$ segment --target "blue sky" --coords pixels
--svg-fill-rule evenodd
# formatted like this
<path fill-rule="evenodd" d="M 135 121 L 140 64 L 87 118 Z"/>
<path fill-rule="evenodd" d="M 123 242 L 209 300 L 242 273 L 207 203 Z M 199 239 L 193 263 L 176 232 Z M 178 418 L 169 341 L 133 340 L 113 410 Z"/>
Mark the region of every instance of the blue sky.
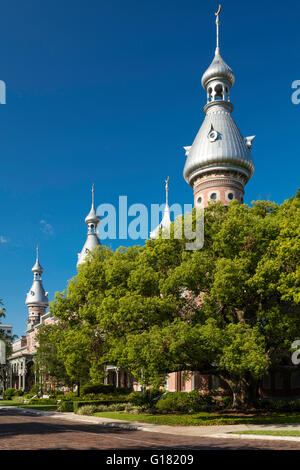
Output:
<path fill-rule="evenodd" d="M 76 274 L 77 255 L 85 240 L 86 228 L 84 219 L 90 208 L 91 184 L 95 183 L 97 203 L 117 203 L 119 195 L 128 195 L 128 203 L 161 203 L 164 199 L 164 179 L 170 175 L 170 202 L 193 203 L 192 190 L 183 179 L 182 172 L 185 160 L 183 146 L 191 145 L 204 117 L 205 93 L 201 86 L 201 76 L 213 58 L 215 43 L 215 16 L 219 2 L 192 0 L 151 0 L 106 1 L 100 0 L 15 0 L 1 3 L 1 55 L 0 78 L 7 84 L 7 105 L 0 105 L 0 199 L 1 209 L 0 232 L 0 295 L 7 309 L 7 322 L 12 323 L 16 334 L 23 334 L 26 326 L 27 312 L 24 302 L 32 281 L 31 268 L 35 259 L 35 244 L 40 244 L 40 259 L 44 269 L 44 284 L 51 300 L 55 292 L 65 289 L 68 280 Z M 221 19 L 221 50 L 223 57 L 235 72 L 236 82 L 231 92 L 231 100 L 235 107 L 233 115 L 243 135 L 256 135 L 252 152 L 256 167 L 255 174 L 246 187 L 245 203 L 257 199 L 270 199 L 279 203 L 295 194 L 299 181 L 299 137 L 300 107 L 291 103 L 291 83 L 300 78 L 300 52 L 299 3 L 288 1 L 278 3 L 254 0 L 250 2 L 224 1 Z M 110 244 L 115 248 L 126 243 L 116 240 Z"/>

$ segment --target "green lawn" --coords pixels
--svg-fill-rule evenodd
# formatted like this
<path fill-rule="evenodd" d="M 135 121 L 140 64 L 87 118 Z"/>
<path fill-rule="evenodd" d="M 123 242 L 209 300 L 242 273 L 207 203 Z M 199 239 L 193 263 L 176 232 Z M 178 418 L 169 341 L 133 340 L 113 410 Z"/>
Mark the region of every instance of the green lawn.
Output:
<path fill-rule="evenodd" d="M 53 404 L 52 405 L 48 405 L 42 404 L 44 405 L 39 405 L 31 404 L 33 405 L 20 403 L 19 402 L 15 402 L 11 400 L 1 400 L 0 403 L 0 409 L 2 405 L 3 406 L 8 406 L 26 408 L 38 410 L 49 411 L 56 411 L 57 407 L 57 405 Z"/>
<path fill-rule="evenodd" d="M 217 425 L 251 424 L 280 424 L 284 423 L 289 424 L 300 423 L 300 413 L 271 413 L 264 415 L 242 415 L 213 413 L 208 413 L 204 412 L 192 414 L 156 415 L 152 415 L 142 414 L 138 415 L 121 412 L 99 412 L 94 414 L 94 416 L 131 421 L 137 421 L 146 423 L 170 425 L 194 426 Z"/>
<path fill-rule="evenodd" d="M 231 433 L 232 434 L 241 434 L 260 435 L 279 436 L 287 436 L 300 437 L 300 431 L 292 431 L 294 430 L 288 431 L 275 431 L 277 430 L 271 431 L 259 431 L 255 430 L 253 431 L 239 431 Z"/>

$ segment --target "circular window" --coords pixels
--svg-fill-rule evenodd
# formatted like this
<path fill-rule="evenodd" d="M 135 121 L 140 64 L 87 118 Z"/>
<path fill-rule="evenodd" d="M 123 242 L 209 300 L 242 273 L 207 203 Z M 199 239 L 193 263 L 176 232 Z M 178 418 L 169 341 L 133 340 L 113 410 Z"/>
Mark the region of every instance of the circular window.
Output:
<path fill-rule="evenodd" d="M 216 141 L 218 137 L 218 133 L 214 130 L 213 130 L 208 134 L 208 138 L 210 142 L 212 142 Z"/>
<path fill-rule="evenodd" d="M 213 193 L 210 195 L 210 199 L 215 200 L 217 199 L 217 194 L 215 193 Z"/>
<path fill-rule="evenodd" d="M 200 204 L 202 203 L 202 197 L 200 197 L 197 199 L 197 203 Z"/>
<path fill-rule="evenodd" d="M 233 200 L 234 196 L 234 194 L 233 193 L 229 193 L 228 195 L 228 199 L 231 200 Z"/>

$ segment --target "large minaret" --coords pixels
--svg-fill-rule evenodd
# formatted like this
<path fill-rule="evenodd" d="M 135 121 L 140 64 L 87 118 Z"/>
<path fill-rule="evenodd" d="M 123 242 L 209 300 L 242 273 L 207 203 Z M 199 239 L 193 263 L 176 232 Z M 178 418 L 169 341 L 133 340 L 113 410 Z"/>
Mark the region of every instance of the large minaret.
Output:
<path fill-rule="evenodd" d="M 78 255 L 77 267 L 84 262 L 89 252 L 96 247 L 100 245 L 100 241 L 98 237 L 97 231 L 97 227 L 100 222 L 100 218 L 97 216 L 96 211 L 94 205 L 94 184 L 92 187 L 92 204 L 91 209 L 89 213 L 85 219 L 85 223 L 88 225 L 88 229 L 87 238 L 85 243 L 81 251 Z"/>
<path fill-rule="evenodd" d="M 30 290 L 27 294 L 25 303 L 28 308 L 28 329 L 30 329 L 36 324 L 40 322 L 40 317 L 46 313 L 46 310 L 49 304 L 48 299 L 48 292 L 45 292 L 42 282 L 42 277 L 43 269 L 39 262 L 39 249 L 37 245 L 37 256 L 36 261 L 32 269 L 34 277 L 32 286 Z"/>
<path fill-rule="evenodd" d="M 232 117 L 233 106 L 230 101 L 230 90 L 235 80 L 232 70 L 224 61 L 220 54 L 219 39 L 219 27 L 220 23 L 219 16 L 222 7 L 220 6 L 216 15 L 216 23 L 217 35 L 215 56 L 211 64 L 202 77 L 202 85 L 207 93 L 207 103 L 204 108 L 205 119 L 191 147 L 185 147 L 187 157 L 183 173 L 185 180 L 192 186 L 194 193 L 194 205 L 200 207 L 207 207 L 209 202 L 218 200 L 227 205 L 233 198 L 243 203 L 244 187 L 253 174 L 254 170 L 254 164 L 250 152 L 254 136 L 243 138 Z"/>

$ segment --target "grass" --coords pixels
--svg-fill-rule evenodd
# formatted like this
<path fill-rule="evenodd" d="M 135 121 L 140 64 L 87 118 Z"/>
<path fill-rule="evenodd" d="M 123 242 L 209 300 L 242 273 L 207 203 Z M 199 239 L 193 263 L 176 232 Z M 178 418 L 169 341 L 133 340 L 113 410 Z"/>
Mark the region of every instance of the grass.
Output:
<path fill-rule="evenodd" d="M 19 402 L 15 402 L 11 400 L 1 400 L 0 403 L 0 409 L 2 405 L 3 406 L 8 406 L 25 408 L 38 410 L 49 411 L 56 411 L 57 407 L 57 405 L 55 404 L 48 405 L 42 404 L 44 405 L 32 404 L 24 404 Z"/>
<path fill-rule="evenodd" d="M 196 426 L 219 425 L 252 424 L 291 424 L 300 423 L 300 413 L 271 413 L 263 415 L 242 415 L 214 413 L 210 413 L 204 412 L 192 414 L 149 415 L 145 414 L 129 414 L 122 412 L 99 412 L 94 414 L 94 416 L 130 421 L 137 421 L 147 423 L 176 426 Z"/>
<path fill-rule="evenodd" d="M 260 435 L 279 436 L 287 436 L 300 437 L 300 431 L 292 431 L 294 430 L 288 431 L 278 431 L 274 430 L 266 431 L 260 431 L 254 430 L 256 431 L 239 431 L 231 433 L 232 434 L 241 434 Z"/>

